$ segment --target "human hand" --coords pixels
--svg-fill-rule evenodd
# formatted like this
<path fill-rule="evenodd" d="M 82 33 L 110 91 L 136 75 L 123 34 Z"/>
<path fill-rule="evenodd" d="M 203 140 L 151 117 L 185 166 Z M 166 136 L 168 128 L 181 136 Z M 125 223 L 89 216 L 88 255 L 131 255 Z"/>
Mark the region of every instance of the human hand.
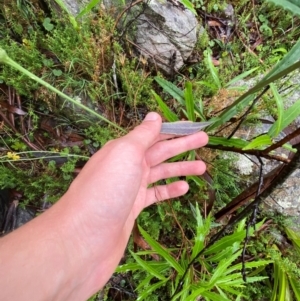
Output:
<path fill-rule="evenodd" d="M 207 135 L 202 132 L 189 136 L 177 138 L 160 134 L 161 118 L 155 113 L 150 113 L 144 122 L 127 135 L 108 143 L 90 159 L 63 197 L 52 207 L 27 224 L 1 239 L 0 250 L 0 278 L 2 285 L 1 300 L 73 300 L 85 300 L 104 286 L 114 271 L 125 250 L 135 219 L 142 210 L 153 203 L 185 194 L 189 185 L 183 180 L 171 184 L 148 188 L 149 184 L 154 183 L 159 180 L 171 177 L 202 174 L 205 170 L 205 166 L 201 161 L 189 162 L 163 163 L 168 159 L 180 153 L 203 146 L 207 143 Z"/>
<path fill-rule="evenodd" d="M 205 172 L 205 164 L 200 161 L 195 161 L 168 163 L 163 163 L 168 159 L 183 152 L 204 146 L 208 142 L 208 137 L 203 131 L 190 136 L 175 138 L 173 136 L 160 134 L 161 122 L 160 115 L 151 112 L 142 123 L 124 137 L 109 142 L 91 158 L 70 187 L 63 199 L 72 203 L 69 207 L 77 218 L 77 232 L 83 245 L 92 246 L 97 253 L 95 267 L 100 266 L 96 273 L 102 280 L 98 279 L 102 286 L 106 282 L 118 263 L 123 253 L 129 238 L 135 219 L 144 208 L 156 202 L 184 195 L 188 190 L 188 184 L 184 181 L 179 181 L 166 185 L 162 185 L 148 188 L 149 185 L 163 179 L 188 175 L 199 175 Z M 105 266 L 105 273 L 101 264 L 105 259 L 109 261 Z"/>

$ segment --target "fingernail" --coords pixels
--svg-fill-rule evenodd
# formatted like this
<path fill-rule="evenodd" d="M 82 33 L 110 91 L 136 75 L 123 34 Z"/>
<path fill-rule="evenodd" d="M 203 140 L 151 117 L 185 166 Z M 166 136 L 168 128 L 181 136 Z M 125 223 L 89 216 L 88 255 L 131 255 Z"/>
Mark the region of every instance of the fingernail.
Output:
<path fill-rule="evenodd" d="M 147 114 L 144 120 L 145 121 L 154 121 L 158 119 L 158 114 L 154 112 L 151 112 Z"/>

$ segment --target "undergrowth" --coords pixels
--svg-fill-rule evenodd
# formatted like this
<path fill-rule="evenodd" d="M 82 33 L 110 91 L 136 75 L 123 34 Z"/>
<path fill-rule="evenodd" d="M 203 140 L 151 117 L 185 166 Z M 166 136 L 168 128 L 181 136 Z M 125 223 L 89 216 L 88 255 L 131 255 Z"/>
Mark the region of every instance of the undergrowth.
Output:
<path fill-rule="evenodd" d="M 199 18 L 204 27 L 194 50 L 194 55 L 200 57 L 196 63 L 185 67 L 168 80 L 187 98 L 187 89 L 191 87 L 195 108 L 191 117 L 185 105 L 164 89 L 155 76 L 159 75 L 142 56 L 133 58 L 133 50 L 128 48 L 128 44 L 114 32 L 116 22 L 99 7 L 80 21 L 72 20 L 66 11 L 59 11 L 48 4 L 46 8 L 37 1 L 30 3 L 26 1 L 7 2 L 0 6 L 0 47 L 6 50 L 10 57 L 25 68 L 63 92 L 126 130 L 139 123 L 149 110 L 163 112 L 151 90 L 157 92 L 177 119 L 216 118 L 246 91 L 245 87 L 229 85 L 232 79 L 242 74 L 246 77 L 259 75 L 272 68 L 293 47 L 300 35 L 299 18 L 269 3 L 248 1 L 232 1 L 235 13 L 232 17 L 233 26 L 230 38 L 221 38 L 205 21 L 205 17 Z M 225 151 L 208 149 L 196 154 L 207 161 L 209 181 L 195 177 L 189 177 L 190 192 L 182 198 L 155 205 L 142 212 L 137 222 L 147 233 L 140 236 L 160 255 L 160 261 L 154 261 L 150 251 L 126 254 L 126 264 L 132 265 L 121 273 L 123 280 L 110 281 L 101 298 L 111 301 L 115 293 L 123 300 L 136 300 L 138 291 L 141 295 L 148 289 L 153 288 L 145 300 L 167 300 L 180 284 L 180 276 L 185 277 L 188 292 L 201 291 L 201 285 L 207 287 L 208 294 L 201 297 L 207 300 L 219 300 L 228 294 L 232 300 L 277 300 L 274 282 L 283 289 L 281 280 L 288 276 L 292 296 L 296 295 L 293 282 L 299 279 L 299 253 L 292 251 L 291 242 L 287 240 L 288 249 L 284 247 L 278 237 L 288 237 L 276 218 L 261 214 L 258 221 L 273 220 L 274 226 L 253 234 L 247 249 L 247 258 L 259 262 L 248 270 L 248 275 L 254 282 L 249 285 L 244 285 L 240 271 L 228 276 L 227 283 L 238 281 L 238 290 L 229 285 L 223 289 L 218 269 L 229 269 L 241 263 L 241 257 L 236 255 L 242 248 L 242 235 L 245 223 L 227 232 L 222 237 L 223 241 L 235 234 L 237 239 L 231 246 L 219 247 L 220 254 L 207 253 L 200 257 L 191 271 L 185 275 L 183 271 L 198 252 L 207 247 L 210 240 L 222 226 L 210 219 L 212 215 L 238 195 L 246 186 L 234 168 L 235 157 L 225 155 Z M 0 81 L 1 87 L 0 103 L 11 101 L 4 115 L 8 118 L 0 123 L 1 138 L 0 189 L 8 188 L 22 193 L 21 206 L 29 205 L 39 209 L 43 199 L 54 203 L 64 193 L 85 161 L 108 141 L 121 135 L 120 131 L 94 118 L 49 90 L 7 65 L 1 65 Z M 277 114 L 276 99 L 269 91 L 247 116 L 246 125 L 251 128 L 257 126 L 259 117 Z M 195 8 L 208 16 L 224 17 L 222 12 L 227 3 L 218 1 L 193 0 Z M 155 266 L 165 279 L 155 279 L 146 264 Z M 211 190 L 215 192 L 215 203 L 210 216 L 206 210 L 212 201 Z M 228 127 L 219 133 L 214 129 L 212 133 L 227 136 L 233 128 Z M 240 117 L 245 111 L 245 107 L 237 106 L 235 118 Z M 143 269 L 137 267 L 138 258 L 146 262 Z M 191 159 L 195 154 L 186 154 L 177 159 Z M 181 267 L 170 263 L 171 257 L 176 259 Z M 181 292 L 181 300 L 190 297 L 185 292 Z M 11 106 L 19 108 L 10 115 Z M 90 300 L 100 300 L 100 294 Z M 215 283 L 216 278 L 220 280 L 220 287 Z M 131 242 L 130 249 L 134 248 L 135 242 Z M 160 242 L 155 245 L 150 238 Z M 211 62 L 212 57 L 215 61 L 214 66 Z"/>

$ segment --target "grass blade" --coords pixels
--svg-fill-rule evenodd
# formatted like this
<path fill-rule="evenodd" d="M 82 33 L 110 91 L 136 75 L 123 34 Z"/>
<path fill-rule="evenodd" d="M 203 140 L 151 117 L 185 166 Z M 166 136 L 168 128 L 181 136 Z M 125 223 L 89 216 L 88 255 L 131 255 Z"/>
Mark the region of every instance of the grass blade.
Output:
<path fill-rule="evenodd" d="M 284 108 L 283 101 L 275 85 L 273 84 L 274 83 L 270 84 L 270 87 L 275 99 L 277 106 L 277 112 L 278 116 L 275 130 L 274 137 L 275 137 L 280 133 L 282 129 L 283 117 Z"/>
<path fill-rule="evenodd" d="M 80 18 L 91 11 L 96 5 L 102 1 L 103 0 L 91 0 L 78 14 L 76 17 L 76 19 Z"/>
<path fill-rule="evenodd" d="M 272 142 L 271 138 L 268 134 L 264 134 L 264 135 L 259 136 L 253 139 L 248 145 L 243 148 L 243 150 L 258 149 L 262 149 L 263 146 L 267 146 L 272 144 Z"/>
<path fill-rule="evenodd" d="M 275 137 L 275 133 L 277 129 L 281 129 L 279 130 L 281 131 L 285 128 L 297 118 L 300 114 L 300 99 L 297 101 L 291 106 L 286 110 L 284 111 L 283 116 L 281 128 L 280 128 L 277 126 L 278 120 L 274 123 L 270 129 L 269 128 L 268 135 L 271 137 Z"/>
<path fill-rule="evenodd" d="M 195 120 L 195 116 L 194 107 L 195 107 L 194 103 L 194 99 L 192 89 L 192 83 L 188 81 L 186 81 L 185 85 L 185 89 L 184 93 L 185 101 L 187 112 L 187 116 L 189 120 L 194 122 Z"/>
<path fill-rule="evenodd" d="M 157 242 L 153 239 L 152 240 L 151 236 L 140 227 L 139 228 L 139 229 L 142 235 L 150 246 L 157 252 L 157 254 L 164 258 L 178 273 L 182 275 L 184 272 L 184 270 L 178 262 L 169 254 L 167 250 L 166 250 Z"/>
<path fill-rule="evenodd" d="M 159 77 L 155 77 L 155 81 L 168 93 L 175 99 L 183 106 L 185 106 L 184 94 L 182 90 L 172 83 L 164 79 Z"/>
<path fill-rule="evenodd" d="M 169 108 L 163 101 L 159 95 L 157 94 L 152 90 L 151 91 L 155 98 L 165 118 L 170 122 L 178 121 L 179 120 L 175 113 L 172 112 Z"/>

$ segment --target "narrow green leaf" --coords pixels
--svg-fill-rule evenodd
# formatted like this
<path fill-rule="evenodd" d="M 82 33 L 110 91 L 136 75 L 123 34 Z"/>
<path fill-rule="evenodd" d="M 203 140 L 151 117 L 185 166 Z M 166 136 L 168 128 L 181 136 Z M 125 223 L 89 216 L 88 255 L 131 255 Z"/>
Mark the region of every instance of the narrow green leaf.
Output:
<path fill-rule="evenodd" d="M 156 82 L 168 93 L 175 99 L 183 106 L 185 106 L 184 94 L 182 90 L 172 83 L 160 77 L 155 77 Z"/>
<path fill-rule="evenodd" d="M 228 139 L 223 137 L 219 137 L 209 136 L 209 141 L 208 146 L 211 145 L 220 145 L 228 147 L 233 147 L 242 149 L 244 147 L 248 144 L 248 142 L 242 139 L 236 138 L 232 138 Z"/>
<path fill-rule="evenodd" d="M 78 14 L 76 17 L 76 19 L 79 19 L 80 18 L 91 11 L 95 6 L 99 4 L 102 0 L 91 0 Z"/>
<path fill-rule="evenodd" d="M 231 118 L 236 115 L 237 111 L 237 107 L 244 108 L 250 101 L 254 99 L 254 95 L 253 94 L 259 91 L 263 88 L 269 84 L 282 77 L 286 75 L 300 67 L 299 55 L 300 49 L 300 39 L 282 60 L 261 80 L 256 85 L 241 96 L 228 107 L 225 111 L 221 113 L 219 121 L 215 123 L 208 127 L 208 131 L 218 127 L 219 125 L 223 124 Z"/>
<path fill-rule="evenodd" d="M 184 93 L 185 101 L 187 112 L 187 116 L 189 120 L 194 122 L 195 120 L 194 103 L 194 99 L 192 89 L 192 83 L 188 81 L 186 81 L 185 85 L 185 89 Z"/>
<path fill-rule="evenodd" d="M 264 135 L 259 136 L 253 139 L 249 144 L 242 148 L 244 149 L 241 150 L 257 149 L 261 149 L 265 146 L 271 145 L 272 143 L 272 141 L 269 135 L 268 134 L 264 134 Z"/>
<path fill-rule="evenodd" d="M 178 118 L 175 113 L 172 112 L 169 108 L 163 101 L 160 96 L 156 94 L 152 89 L 151 91 L 155 98 L 165 118 L 170 122 L 178 121 Z"/>
<path fill-rule="evenodd" d="M 292 242 L 293 244 L 298 250 L 300 253 L 300 235 L 291 229 L 287 227 L 285 229 L 286 234 L 287 232 L 288 237 Z"/>
<path fill-rule="evenodd" d="M 143 269 L 152 275 L 161 280 L 167 280 L 167 278 L 166 278 L 159 273 L 161 272 L 158 271 L 147 263 L 147 262 L 143 260 L 133 252 L 130 252 L 131 254 L 138 264 L 140 264 Z"/>
<path fill-rule="evenodd" d="M 218 71 L 217 70 L 213 64 L 211 56 L 211 51 L 212 50 L 208 49 L 204 51 L 205 59 L 206 63 L 211 75 L 214 82 L 218 88 L 219 89 L 221 89 L 221 83 L 219 77 Z"/>
<path fill-rule="evenodd" d="M 168 279 L 164 280 L 158 282 L 154 284 L 149 287 L 147 287 L 143 293 L 139 295 L 137 299 L 136 300 L 138 301 L 147 300 L 146 298 L 154 291 L 163 286 L 167 283 Z"/>
<path fill-rule="evenodd" d="M 246 264 L 246 268 L 256 268 L 267 265 L 273 263 L 273 261 L 271 260 L 260 260 L 258 261 L 247 262 Z M 237 263 L 239 264 L 234 265 L 227 270 L 226 273 L 227 274 L 229 274 L 235 271 L 240 271 L 242 267 L 242 263 Z"/>
<path fill-rule="evenodd" d="M 274 136 L 273 138 L 277 136 L 281 131 L 282 130 L 283 116 L 284 108 L 283 101 L 276 87 L 272 82 L 270 85 L 270 87 L 275 99 L 277 107 L 277 121 Z"/>
<path fill-rule="evenodd" d="M 219 295 L 221 294 L 217 294 L 213 292 L 212 292 L 207 291 L 202 293 L 202 296 L 206 298 L 206 300 L 208 300 L 207 297 L 208 298 L 213 301 L 229 301 L 231 300 L 225 297 Z"/>
<path fill-rule="evenodd" d="M 251 74 L 259 68 L 260 67 L 257 67 L 253 68 L 237 76 L 230 81 L 225 85 L 225 87 L 229 87 L 238 81 L 243 79 Z"/>
<path fill-rule="evenodd" d="M 139 228 L 139 229 L 142 235 L 150 246 L 162 257 L 180 274 L 184 274 L 184 270 L 179 263 L 175 260 L 173 256 L 170 255 L 167 250 L 166 250 L 157 242 L 146 232 L 140 227 Z"/>
<path fill-rule="evenodd" d="M 287 10 L 289 10 L 292 14 L 300 16 L 300 1 L 298 0 L 267 0 L 268 2 L 272 2 L 277 5 L 282 7 Z"/>
<path fill-rule="evenodd" d="M 300 100 L 298 100 L 286 110 L 284 111 L 283 116 L 282 125 L 280 129 L 280 131 L 281 131 L 294 121 L 300 114 Z M 271 137 L 274 137 L 277 129 L 278 128 L 277 124 L 278 120 L 277 120 L 268 131 L 268 135 Z"/>
<path fill-rule="evenodd" d="M 194 8 L 194 5 L 188 0 L 180 0 L 181 3 L 195 15 L 197 15 L 197 13 Z"/>
<path fill-rule="evenodd" d="M 300 286 L 299 281 L 292 277 L 289 277 L 289 281 L 293 290 L 295 296 L 297 301 L 300 301 Z"/>

